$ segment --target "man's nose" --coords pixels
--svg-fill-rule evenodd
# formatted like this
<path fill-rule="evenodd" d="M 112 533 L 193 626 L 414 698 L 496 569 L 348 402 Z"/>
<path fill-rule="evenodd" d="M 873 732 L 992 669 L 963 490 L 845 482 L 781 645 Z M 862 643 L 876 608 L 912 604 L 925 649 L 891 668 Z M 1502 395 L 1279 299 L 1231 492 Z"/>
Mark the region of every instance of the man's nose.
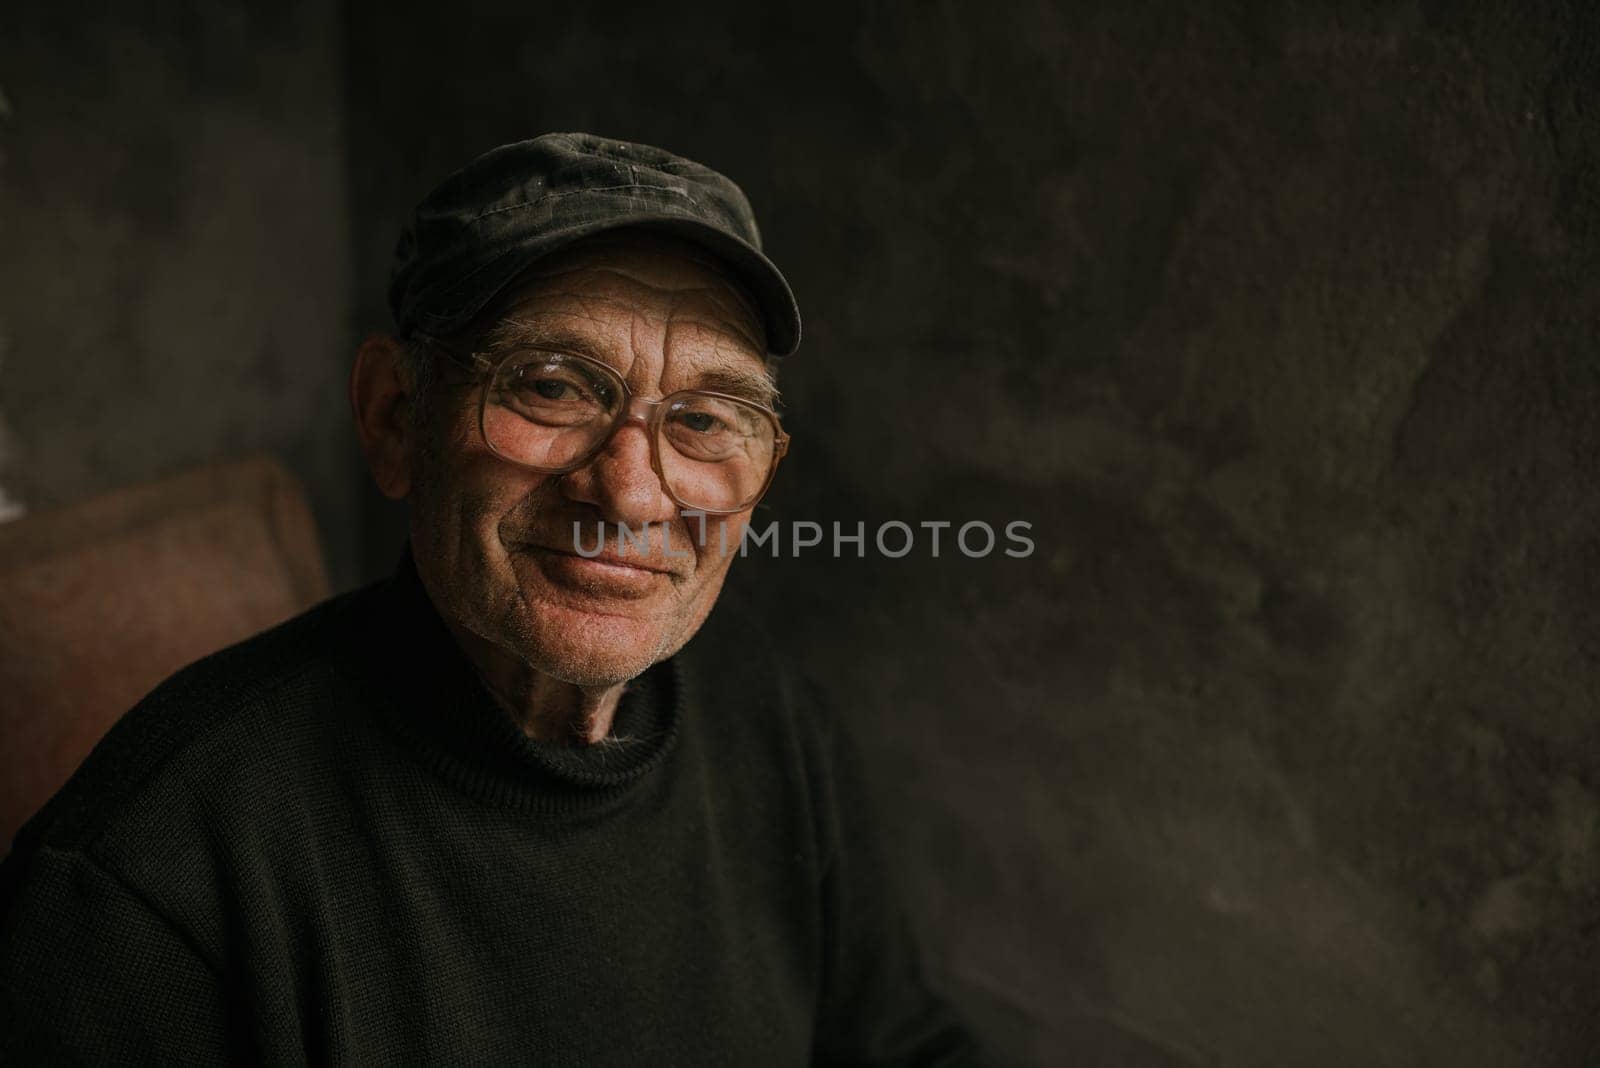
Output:
<path fill-rule="evenodd" d="M 596 455 L 585 465 L 563 476 L 563 487 L 568 497 L 593 505 L 605 520 L 635 526 L 648 522 L 667 522 L 676 518 L 678 510 L 652 466 L 649 418 L 641 406 L 635 406 L 614 430 Z"/>

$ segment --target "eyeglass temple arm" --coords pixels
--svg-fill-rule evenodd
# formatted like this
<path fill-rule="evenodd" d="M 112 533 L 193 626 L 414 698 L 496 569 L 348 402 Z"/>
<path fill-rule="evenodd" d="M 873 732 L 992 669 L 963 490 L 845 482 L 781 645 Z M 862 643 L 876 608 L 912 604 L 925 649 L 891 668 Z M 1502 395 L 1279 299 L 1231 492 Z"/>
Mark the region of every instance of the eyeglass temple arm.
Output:
<path fill-rule="evenodd" d="M 451 345 L 438 338 L 417 331 L 413 336 L 426 345 L 436 349 L 450 361 L 465 370 L 479 374 L 488 367 L 489 361 L 479 353 L 461 353 Z"/>

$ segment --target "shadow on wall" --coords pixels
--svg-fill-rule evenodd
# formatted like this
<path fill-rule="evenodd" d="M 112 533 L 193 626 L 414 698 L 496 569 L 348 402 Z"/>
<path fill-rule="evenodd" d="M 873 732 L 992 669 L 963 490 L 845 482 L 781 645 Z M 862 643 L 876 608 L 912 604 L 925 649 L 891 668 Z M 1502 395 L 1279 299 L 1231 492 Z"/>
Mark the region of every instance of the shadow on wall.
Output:
<path fill-rule="evenodd" d="M 0 371 L 0 417 L 8 426 L 0 485 L 32 511 L 64 505 L 113 489 L 263 450 L 282 458 L 309 488 L 337 586 L 353 580 L 358 467 L 341 385 L 353 347 L 349 336 L 344 163 L 337 9 L 305 0 L 269 5 L 225 0 L 206 5 L 0 5 L 0 68 L 11 113 L 3 125 L 5 161 L 0 190 L 0 313 L 6 341 Z"/>
<path fill-rule="evenodd" d="M 21 502 L 10 495 L 5 484 L 5 476 L 14 448 L 6 420 L 3 404 L 0 404 L 0 522 L 19 517 L 25 510 Z M 0 85 L 0 216 L 7 210 L 4 198 L 6 168 L 8 161 L 9 140 L 7 135 L 12 114 L 11 106 L 3 85 Z M 0 370 L 2 372 L 11 346 L 2 304 L 0 304 Z"/>

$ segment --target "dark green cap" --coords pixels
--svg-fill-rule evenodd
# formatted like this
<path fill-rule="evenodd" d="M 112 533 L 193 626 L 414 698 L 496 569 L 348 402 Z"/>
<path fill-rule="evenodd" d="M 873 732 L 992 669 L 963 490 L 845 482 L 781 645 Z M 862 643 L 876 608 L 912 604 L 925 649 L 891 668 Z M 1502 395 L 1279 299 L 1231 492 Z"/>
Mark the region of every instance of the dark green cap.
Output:
<path fill-rule="evenodd" d="M 760 234 L 747 198 L 734 182 L 708 167 L 658 148 L 579 133 L 557 133 L 494 148 L 448 178 L 425 197 L 397 244 L 388 297 L 400 335 L 447 336 L 465 326 L 533 262 L 585 236 L 622 227 L 645 227 L 682 235 L 719 256 L 755 298 L 765 318 L 769 351 L 778 356 L 791 354 L 799 344 L 800 316 L 792 291 L 780 271 L 762 252 Z"/>

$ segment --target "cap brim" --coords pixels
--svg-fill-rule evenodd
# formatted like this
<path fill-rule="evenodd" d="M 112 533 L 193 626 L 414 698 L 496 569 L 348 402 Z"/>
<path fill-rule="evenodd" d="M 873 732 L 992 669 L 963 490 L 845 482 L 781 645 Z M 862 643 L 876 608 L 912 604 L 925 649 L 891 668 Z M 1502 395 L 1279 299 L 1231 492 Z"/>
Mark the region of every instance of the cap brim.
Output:
<path fill-rule="evenodd" d="M 648 214 L 594 220 L 546 234 L 537 242 L 519 245 L 496 256 L 454 287 L 455 292 L 434 293 L 428 303 L 453 308 L 449 313 L 437 314 L 419 309 L 417 324 L 429 333 L 445 337 L 466 326 L 528 268 L 541 259 L 585 237 L 610 230 L 640 228 L 676 234 L 701 245 L 724 261 L 758 304 L 765 321 L 768 352 L 779 357 L 792 354 L 799 346 L 801 327 L 798 305 L 784 276 L 764 254 L 738 237 L 696 219 L 666 214 Z"/>

